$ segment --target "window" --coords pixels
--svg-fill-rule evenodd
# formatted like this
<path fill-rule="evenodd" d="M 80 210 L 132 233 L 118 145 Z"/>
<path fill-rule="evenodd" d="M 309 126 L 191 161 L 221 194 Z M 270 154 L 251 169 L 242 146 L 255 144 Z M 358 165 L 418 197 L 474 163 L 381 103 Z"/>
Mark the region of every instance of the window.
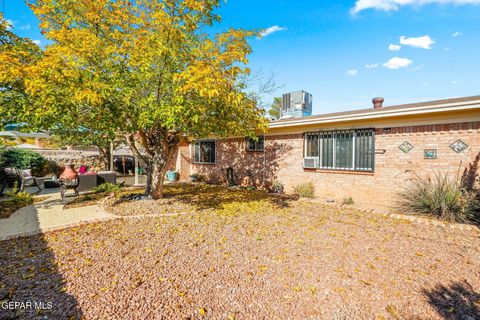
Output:
<path fill-rule="evenodd" d="M 216 144 L 214 140 L 202 140 L 194 142 L 193 150 L 194 158 L 193 156 L 194 163 L 205 164 L 213 164 L 216 162 L 215 151 Z"/>
<path fill-rule="evenodd" d="M 369 171 L 374 171 L 374 129 L 363 129 L 359 130 L 351 130 L 329 131 L 316 132 L 306 133 L 304 137 L 305 143 L 305 158 L 313 159 L 310 163 L 309 168 L 313 163 L 315 167 L 323 169 L 342 170 Z"/>
<path fill-rule="evenodd" d="M 250 138 L 246 138 L 246 141 L 247 151 L 253 152 L 254 151 L 260 152 L 264 151 L 264 136 L 259 136 L 255 138 L 257 139 Z"/>

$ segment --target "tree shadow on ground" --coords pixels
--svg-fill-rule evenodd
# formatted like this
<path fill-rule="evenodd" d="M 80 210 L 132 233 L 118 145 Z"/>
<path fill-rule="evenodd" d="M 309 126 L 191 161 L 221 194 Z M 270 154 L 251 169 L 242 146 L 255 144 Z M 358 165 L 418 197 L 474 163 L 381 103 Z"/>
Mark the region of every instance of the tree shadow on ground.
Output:
<path fill-rule="evenodd" d="M 47 239 L 42 234 L 29 237 L 0 241 L 0 319 L 82 319 L 82 312 L 75 297 L 67 293 L 65 289 L 64 279 L 57 266 L 55 259 L 55 255 L 49 247 Z"/>
<path fill-rule="evenodd" d="M 237 203 L 242 203 L 266 201 L 275 207 L 280 208 L 285 208 L 290 207 L 292 202 L 298 200 L 298 196 L 293 195 L 275 194 L 270 194 L 262 190 L 251 190 L 204 184 L 192 184 L 178 183 L 180 184 L 170 185 L 165 189 L 165 199 L 172 201 L 177 201 L 194 206 L 197 210 L 222 208 L 224 204 Z"/>
<path fill-rule="evenodd" d="M 452 320 L 469 320 L 480 319 L 480 294 L 474 291 L 473 287 L 465 281 L 466 282 L 455 282 L 448 286 L 438 285 L 433 290 L 424 290 L 423 294 L 427 297 L 430 304 L 438 313 L 441 316 L 445 319 Z"/>

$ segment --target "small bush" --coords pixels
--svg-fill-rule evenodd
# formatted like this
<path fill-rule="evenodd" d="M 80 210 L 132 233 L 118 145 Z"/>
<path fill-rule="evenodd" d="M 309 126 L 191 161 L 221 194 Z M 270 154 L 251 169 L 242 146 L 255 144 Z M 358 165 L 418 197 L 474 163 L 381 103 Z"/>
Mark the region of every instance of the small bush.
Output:
<path fill-rule="evenodd" d="M 309 183 L 303 183 L 298 185 L 294 187 L 294 192 L 300 196 L 301 197 L 310 198 L 314 198 L 315 196 L 315 191 L 314 184 L 311 182 L 307 182 Z"/>
<path fill-rule="evenodd" d="M 352 197 L 347 197 L 349 198 L 344 198 L 342 202 L 345 205 L 353 205 L 354 203 L 354 201 Z"/>
<path fill-rule="evenodd" d="M 476 208 L 478 204 L 477 201 L 478 196 L 464 189 L 460 180 L 451 178 L 446 174 L 436 173 L 433 178 L 422 178 L 418 177 L 399 194 L 399 209 L 416 213 L 434 216 L 443 220 L 458 222 L 465 222 L 471 220 L 475 213 Z"/>
<path fill-rule="evenodd" d="M 280 188 L 284 186 L 282 182 L 276 179 L 275 179 L 272 184 L 272 187 L 275 188 Z"/>
<path fill-rule="evenodd" d="M 93 189 L 94 193 L 114 193 L 121 189 L 119 185 L 117 185 L 109 183 L 105 183 L 98 186 Z"/>
<path fill-rule="evenodd" d="M 46 160 L 43 156 L 36 152 L 28 150 L 16 149 L 7 149 L 2 151 L 0 155 L 0 163 L 5 167 L 12 167 L 20 169 L 32 169 L 33 174 L 36 175 L 45 166 Z"/>
<path fill-rule="evenodd" d="M 190 175 L 191 176 L 189 177 L 196 178 L 197 183 L 198 182 L 202 182 L 206 181 L 206 177 L 203 175 L 199 173 L 194 173 Z"/>

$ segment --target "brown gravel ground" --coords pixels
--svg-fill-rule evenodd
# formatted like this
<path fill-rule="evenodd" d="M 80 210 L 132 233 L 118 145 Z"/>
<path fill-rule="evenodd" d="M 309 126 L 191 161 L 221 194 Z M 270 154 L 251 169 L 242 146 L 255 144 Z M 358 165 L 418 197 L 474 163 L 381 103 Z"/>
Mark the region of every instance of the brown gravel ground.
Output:
<path fill-rule="evenodd" d="M 0 300 L 21 302 L 30 301 L 53 302 L 53 309 L 40 311 L 28 310 L 7 311 L 0 308 L 0 319 L 231 319 L 456 319 L 465 320 L 480 319 L 480 232 L 416 224 L 350 208 L 335 208 L 301 200 L 296 201 L 268 196 L 260 192 L 232 191 L 202 186 L 185 191 L 170 188 L 168 199 L 153 204 L 149 209 L 165 206 L 163 212 L 171 213 L 169 206 L 185 206 L 192 214 L 164 217 L 118 220 L 38 236 L 0 242 Z M 142 202 L 117 204 L 137 214 L 146 210 L 147 205 Z"/>

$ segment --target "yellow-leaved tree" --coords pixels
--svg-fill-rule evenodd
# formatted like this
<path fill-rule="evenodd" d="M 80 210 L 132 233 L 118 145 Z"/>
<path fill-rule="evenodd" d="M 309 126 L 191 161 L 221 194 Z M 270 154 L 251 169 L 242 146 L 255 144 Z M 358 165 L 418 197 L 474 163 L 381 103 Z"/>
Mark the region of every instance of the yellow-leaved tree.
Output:
<path fill-rule="evenodd" d="M 246 91 L 246 84 L 242 81 L 249 72 L 247 56 L 252 51 L 246 39 L 257 34 L 251 31 L 230 29 L 226 32 L 212 35 L 210 27 L 221 18 L 214 13 L 220 4 L 220 0 L 75 0 L 36 0 L 30 6 L 41 22 L 40 26 L 46 38 L 51 41 L 40 60 L 29 68 L 26 84 L 28 94 L 38 102 L 30 105 L 31 122 L 35 122 L 45 128 L 76 128 L 84 126 L 95 132 L 124 137 L 147 172 L 146 193 L 156 199 L 163 197 L 164 176 L 178 149 L 181 139 L 192 138 L 252 135 L 258 130 L 265 130 L 267 123 L 262 110 Z"/>

